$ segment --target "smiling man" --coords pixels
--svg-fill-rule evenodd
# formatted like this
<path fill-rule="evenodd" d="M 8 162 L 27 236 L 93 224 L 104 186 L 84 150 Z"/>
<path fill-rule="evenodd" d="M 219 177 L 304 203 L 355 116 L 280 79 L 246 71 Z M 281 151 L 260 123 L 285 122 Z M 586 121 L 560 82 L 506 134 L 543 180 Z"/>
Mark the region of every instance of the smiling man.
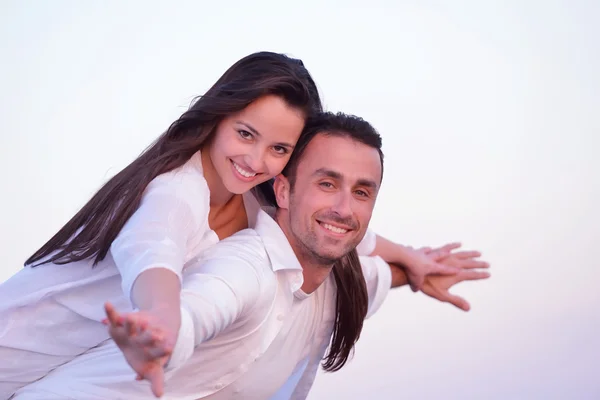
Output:
<path fill-rule="evenodd" d="M 355 248 L 374 241 L 364 240 L 382 179 L 383 161 L 380 136 L 370 124 L 355 116 L 327 113 L 309 122 L 283 174 L 275 180 L 274 189 L 277 205 L 270 214 L 260 210 L 254 230 L 244 230 L 218 243 L 184 272 L 182 294 L 182 323 L 178 333 L 169 331 L 163 323 L 142 312 L 120 315 L 108 304 L 107 311 L 113 341 L 89 351 L 18 392 L 15 399 L 82 397 L 97 399 L 146 399 L 152 396 L 147 384 L 133 380 L 131 368 L 142 378 L 150 381 L 154 394 L 169 399 L 270 399 L 306 398 L 320 364 L 328 371 L 336 371 L 345 365 L 360 334 L 364 319 L 378 308 L 391 288 L 406 284 L 407 280 L 401 269 L 387 264 L 380 257 L 358 257 Z M 444 302 L 449 287 L 462 280 L 486 278 L 489 274 L 471 269 L 486 263 L 477 264 L 472 253 L 456 253 L 441 261 L 464 268 L 455 276 L 429 277 L 423 291 Z"/>

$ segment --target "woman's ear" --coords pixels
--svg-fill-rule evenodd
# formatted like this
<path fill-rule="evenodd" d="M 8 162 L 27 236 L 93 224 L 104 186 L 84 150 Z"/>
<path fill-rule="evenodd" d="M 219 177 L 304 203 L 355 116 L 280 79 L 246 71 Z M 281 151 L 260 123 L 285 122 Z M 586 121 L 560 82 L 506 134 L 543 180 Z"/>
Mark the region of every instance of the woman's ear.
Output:
<path fill-rule="evenodd" d="M 289 181 L 286 177 L 281 174 L 279 174 L 275 179 L 273 187 L 278 207 L 282 209 L 288 209 L 289 207 L 290 186 Z"/>

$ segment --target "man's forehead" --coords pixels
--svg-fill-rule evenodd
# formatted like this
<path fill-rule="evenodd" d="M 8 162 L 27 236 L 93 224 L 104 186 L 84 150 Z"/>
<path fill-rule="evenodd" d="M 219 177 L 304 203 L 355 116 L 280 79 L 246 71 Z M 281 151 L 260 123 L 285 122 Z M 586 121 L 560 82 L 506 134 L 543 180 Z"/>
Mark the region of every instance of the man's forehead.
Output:
<path fill-rule="evenodd" d="M 308 145 L 298 167 L 300 169 L 304 169 L 304 174 L 312 175 L 323 175 L 357 181 L 363 181 L 368 180 L 376 182 L 378 187 L 381 180 L 381 160 L 378 150 L 374 148 L 349 137 L 334 135 L 318 135 Z"/>

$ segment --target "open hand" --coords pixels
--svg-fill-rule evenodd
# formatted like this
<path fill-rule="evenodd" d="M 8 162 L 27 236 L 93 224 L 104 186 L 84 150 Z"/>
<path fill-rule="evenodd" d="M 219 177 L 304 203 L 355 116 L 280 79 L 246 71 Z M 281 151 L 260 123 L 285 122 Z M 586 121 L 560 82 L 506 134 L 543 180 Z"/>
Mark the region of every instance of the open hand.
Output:
<path fill-rule="evenodd" d="M 453 275 L 447 275 L 427 276 L 422 287 L 422 292 L 431 297 L 443 302 L 447 302 L 465 311 L 469 311 L 470 305 L 464 298 L 450 293 L 449 289 L 456 284 L 468 280 L 478 280 L 490 278 L 489 272 L 480 270 L 490 267 L 488 263 L 477 259 L 482 255 L 476 251 L 462 251 L 449 254 L 438 259 L 438 261 L 446 265 L 458 268 L 459 272 Z"/>
<path fill-rule="evenodd" d="M 128 363 L 137 374 L 137 380 L 146 379 L 150 381 L 153 394 L 157 397 L 162 396 L 164 391 L 164 368 L 172 352 L 176 338 L 176 334 L 170 330 L 166 324 L 162 323 L 159 317 L 146 311 L 140 311 L 121 315 L 110 303 L 105 303 L 105 310 L 107 317 L 102 323 L 108 326 L 110 335 L 123 353 Z"/>
<path fill-rule="evenodd" d="M 461 247 L 461 243 L 450 243 L 434 250 L 430 248 L 413 249 L 412 247 L 407 247 L 406 250 L 408 259 L 404 263 L 404 267 L 411 289 L 415 292 L 422 289 L 427 276 L 436 275 L 454 275 L 461 271 L 457 266 L 455 266 L 440 262 L 441 260 L 450 255 L 452 251 Z"/>

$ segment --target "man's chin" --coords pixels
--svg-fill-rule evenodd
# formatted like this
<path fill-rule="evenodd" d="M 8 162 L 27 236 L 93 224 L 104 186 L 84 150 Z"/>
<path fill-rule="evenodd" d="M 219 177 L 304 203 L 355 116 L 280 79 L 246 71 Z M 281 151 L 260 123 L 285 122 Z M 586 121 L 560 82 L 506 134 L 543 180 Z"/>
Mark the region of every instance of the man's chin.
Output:
<path fill-rule="evenodd" d="M 341 259 L 351 251 L 352 249 L 348 250 L 347 248 L 343 249 L 340 249 L 322 250 L 318 253 L 317 253 L 320 258 L 327 261 L 332 264 Z"/>

